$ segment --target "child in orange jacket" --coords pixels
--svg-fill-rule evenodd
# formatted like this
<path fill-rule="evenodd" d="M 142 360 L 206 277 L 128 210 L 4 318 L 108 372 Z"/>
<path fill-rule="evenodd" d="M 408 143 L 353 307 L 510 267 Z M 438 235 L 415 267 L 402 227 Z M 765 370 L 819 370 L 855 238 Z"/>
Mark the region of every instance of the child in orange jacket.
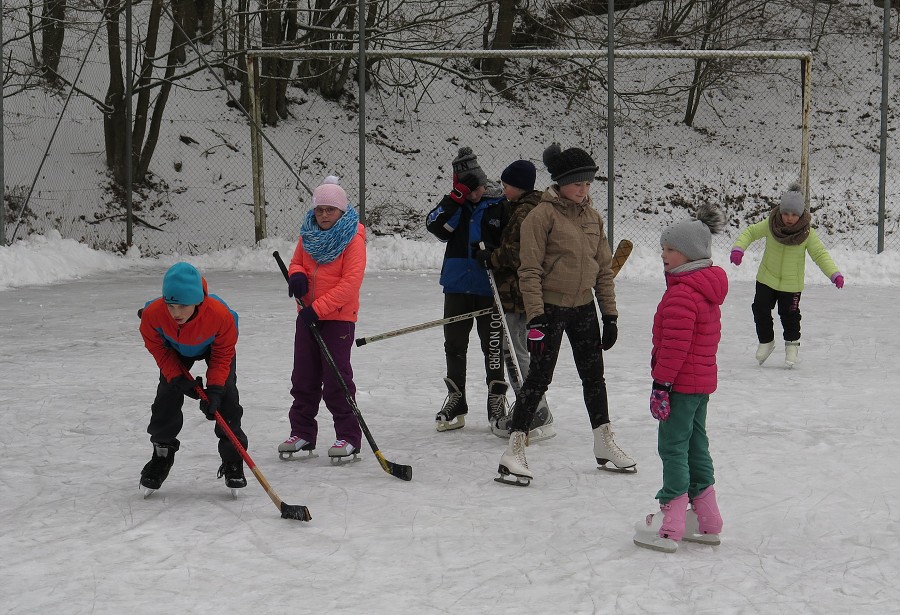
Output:
<path fill-rule="evenodd" d="M 293 401 L 289 414 L 292 434 L 277 447 L 282 460 L 290 458 L 298 451 L 312 451 L 316 445 L 318 429 L 316 418 L 320 401 L 324 400 L 333 417 L 336 439 L 327 453 L 334 463 L 345 457 L 356 459 L 361 446 L 362 432 L 355 414 L 341 384 L 342 379 L 353 397 L 356 391 L 350 359 L 359 307 L 359 295 L 366 264 L 365 229 L 335 176 L 329 176 L 313 193 L 313 208 L 308 213 L 300 232 L 300 237 L 289 266 L 289 295 L 301 299 L 305 307 L 299 310 L 296 322 L 291 394 Z M 314 323 L 337 366 L 340 378 L 324 359 L 310 328 Z"/>
<path fill-rule="evenodd" d="M 208 295 L 206 282 L 195 267 L 183 261 L 172 266 L 165 274 L 162 287 L 163 296 L 147 303 L 140 313 L 141 318 L 140 331 L 147 349 L 153 356 L 160 370 L 156 396 L 151 408 L 151 418 L 147 430 L 154 448 L 153 457 L 142 469 L 140 484 L 146 496 L 158 489 L 166 479 L 180 445 L 177 437 L 183 426 L 182 408 L 185 396 L 200 399 L 195 387 L 202 384 L 201 377 L 191 381 L 183 374 L 199 359 L 207 362 L 207 384 L 205 392 L 209 402 L 200 402 L 201 409 L 209 420 L 213 420 L 217 410 L 246 450 L 247 438 L 241 428 L 242 408 L 236 383 L 236 356 L 235 347 L 238 337 L 238 316 L 217 295 Z M 218 449 L 222 462 L 217 477 L 225 476 L 227 488 L 236 489 L 246 486 L 242 458 L 217 422 L 214 430 L 219 439 Z"/>

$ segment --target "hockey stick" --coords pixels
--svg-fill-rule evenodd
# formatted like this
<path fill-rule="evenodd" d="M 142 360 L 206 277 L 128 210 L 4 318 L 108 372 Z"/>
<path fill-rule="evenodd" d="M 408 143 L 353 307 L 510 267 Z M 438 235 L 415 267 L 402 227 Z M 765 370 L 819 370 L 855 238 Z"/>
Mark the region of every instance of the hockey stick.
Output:
<path fill-rule="evenodd" d="M 345 397 L 360 425 L 361 429 L 381 466 L 389 474 L 406 481 L 412 481 L 412 466 L 393 463 L 385 459 L 374 440 L 351 393 L 322 337 L 317 325 L 313 322 L 309 327 L 322 353 L 335 375 L 343 390 Z M 288 270 L 277 249 L 272 253 L 286 281 L 289 281 Z M 295 297 L 295 301 L 301 309 L 305 307 L 301 299 Z"/>
<path fill-rule="evenodd" d="M 357 347 L 373 342 L 397 336 L 422 330 L 433 327 L 452 323 L 485 315 L 493 311 L 493 307 L 449 317 L 431 321 L 363 338 L 357 338 L 355 341 Z"/>
<path fill-rule="evenodd" d="M 633 246 L 632 242 L 626 239 L 622 239 L 618 243 L 612 259 L 611 268 L 614 278 L 618 273 L 627 260 L 633 250 Z"/>
<path fill-rule="evenodd" d="M 217 409 L 214 416 L 216 422 L 222 429 L 237 451 L 281 513 L 281 518 L 305 521 L 310 521 L 312 517 L 307 507 L 302 505 L 290 505 L 282 501 L 263 475 Z M 201 400 L 208 402 L 208 398 L 204 390 L 200 385 L 196 385 L 195 389 Z M 190 380 L 194 380 L 190 372 L 186 366 L 182 365 L 183 375 Z"/>

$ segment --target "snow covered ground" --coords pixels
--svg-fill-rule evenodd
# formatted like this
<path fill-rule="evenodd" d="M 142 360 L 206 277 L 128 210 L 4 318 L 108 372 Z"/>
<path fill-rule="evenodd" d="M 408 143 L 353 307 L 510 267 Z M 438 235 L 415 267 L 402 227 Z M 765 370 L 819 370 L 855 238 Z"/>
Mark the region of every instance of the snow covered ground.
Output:
<path fill-rule="evenodd" d="M 719 390 L 711 399 L 709 427 L 725 526 L 721 547 L 685 544 L 671 556 L 634 547 L 632 525 L 653 509 L 662 469 L 655 451 L 655 423 L 648 411 L 650 321 L 664 286 L 657 252 L 639 247 L 617 281 L 621 337 L 606 357 L 612 415 L 618 443 L 639 462 L 637 475 L 617 475 L 595 469 L 591 435 L 571 357 L 565 348 L 549 396 L 559 436 L 527 449 L 535 480 L 527 489 L 502 486 L 493 481 L 504 441 L 490 434 L 482 407 L 486 396 L 473 333 L 469 375 L 470 420 L 463 430 L 438 434 L 432 419 L 444 398 L 442 338 L 439 327 L 354 349 L 359 408 L 386 459 L 413 466 L 413 480 L 405 483 L 384 473 L 367 447 L 361 463 L 332 468 L 322 450 L 331 434 L 329 414 L 322 408 L 321 457 L 307 462 L 280 462 L 274 448 L 287 434 L 294 307 L 270 252 L 291 253 L 288 241 L 192 258 L 216 292 L 241 314 L 238 371 L 251 457 L 284 501 L 310 507 L 312 522 L 284 521 L 254 477 L 236 500 L 215 476 L 218 460 L 211 424 L 188 405 L 181 449 L 164 488 L 146 500 L 138 489 L 139 471 L 152 452 L 145 432 L 157 371 L 138 334 L 136 309 L 159 294 L 162 273 L 175 260 L 112 256 L 51 235 L 0 248 L 0 401 L 6 426 L 0 433 L 0 614 L 244 613 L 500 614 L 555 613 L 888 613 L 898 608 L 900 492 L 896 478 L 898 428 L 891 390 L 900 360 L 895 322 L 899 255 L 831 250 L 848 281 L 843 290 L 835 290 L 810 262 L 804 295 L 801 363 L 785 370 L 778 351 L 762 369 L 756 365 L 750 302 L 761 246 L 753 247 L 739 270 L 728 264 L 722 248 L 713 256 L 730 273 L 731 291 L 724 308 Z M 440 245 L 377 239 L 371 242 L 357 338 L 441 317 Z"/>

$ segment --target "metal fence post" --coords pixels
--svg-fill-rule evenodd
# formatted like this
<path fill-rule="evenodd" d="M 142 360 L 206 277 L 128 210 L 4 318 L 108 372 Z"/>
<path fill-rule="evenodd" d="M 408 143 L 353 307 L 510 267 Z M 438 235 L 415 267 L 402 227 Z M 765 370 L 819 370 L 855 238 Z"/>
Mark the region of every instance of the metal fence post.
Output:
<path fill-rule="evenodd" d="M 264 176 L 262 160 L 263 152 L 259 132 L 262 126 L 261 121 L 261 116 L 256 94 L 256 82 L 258 71 L 258 59 L 255 55 L 248 53 L 247 59 L 248 82 L 250 105 L 250 116 L 252 177 L 253 187 L 255 239 L 257 243 L 266 238 L 266 222 Z"/>

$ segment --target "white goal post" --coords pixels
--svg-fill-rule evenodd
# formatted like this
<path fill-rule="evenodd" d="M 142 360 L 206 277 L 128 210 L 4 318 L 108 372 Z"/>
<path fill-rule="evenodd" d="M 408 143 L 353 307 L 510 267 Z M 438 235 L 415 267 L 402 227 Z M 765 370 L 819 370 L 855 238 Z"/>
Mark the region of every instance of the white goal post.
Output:
<path fill-rule="evenodd" d="M 253 172 L 254 216 L 257 241 L 266 236 L 266 222 L 262 138 L 271 143 L 262 132 L 256 83 L 259 73 L 259 58 L 276 58 L 286 60 L 359 58 L 359 66 L 365 66 L 366 61 L 378 59 L 478 59 L 502 57 L 508 59 L 582 59 L 597 60 L 610 58 L 607 49 L 571 50 L 410 50 L 294 50 L 282 49 L 246 49 L 250 102 L 250 119 Z M 613 51 L 613 59 L 621 59 L 766 60 L 795 60 L 800 62 L 802 101 L 801 119 L 800 168 L 799 179 L 809 206 L 809 131 L 810 125 L 812 52 L 800 50 L 773 51 L 769 50 L 690 50 L 626 49 Z M 365 96 L 359 96 L 359 192 L 362 208 L 365 188 Z M 615 116 L 609 109 L 608 116 L 611 128 Z M 615 152 L 609 151 L 610 165 Z M 609 194 L 610 204 L 615 195 Z"/>

